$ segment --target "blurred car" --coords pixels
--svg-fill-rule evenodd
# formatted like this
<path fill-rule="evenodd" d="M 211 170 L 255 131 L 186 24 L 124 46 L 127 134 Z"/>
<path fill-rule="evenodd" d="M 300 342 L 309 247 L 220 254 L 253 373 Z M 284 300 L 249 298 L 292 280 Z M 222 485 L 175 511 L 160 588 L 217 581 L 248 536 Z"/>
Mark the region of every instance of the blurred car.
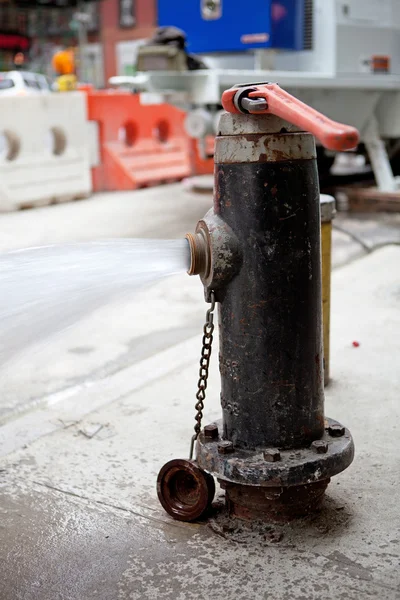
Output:
<path fill-rule="evenodd" d="M 44 94 L 52 92 L 52 86 L 48 79 L 43 75 L 26 71 L 10 71 L 8 72 L 0 72 L 0 96 L 9 95 L 33 95 Z"/>

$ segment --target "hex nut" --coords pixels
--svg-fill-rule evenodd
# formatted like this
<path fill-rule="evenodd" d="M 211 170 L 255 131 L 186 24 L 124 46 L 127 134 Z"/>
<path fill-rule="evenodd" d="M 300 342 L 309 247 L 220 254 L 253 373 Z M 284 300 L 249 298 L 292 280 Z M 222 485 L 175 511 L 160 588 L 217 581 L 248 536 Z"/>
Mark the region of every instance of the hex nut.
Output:
<path fill-rule="evenodd" d="M 333 437 L 339 437 L 343 436 L 345 432 L 345 428 L 342 425 L 338 424 L 334 424 L 328 427 L 328 433 Z"/>
<path fill-rule="evenodd" d="M 218 452 L 221 454 L 226 454 L 230 453 L 234 451 L 233 443 L 232 442 L 227 440 L 224 440 L 218 443 Z"/>
<path fill-rule="evenodd" d="M 276 462 L 281 460 L 281 456 L 279 450 L 275 449 L 266 449 L 263 454 L 264 458 L 265 461 L 270 462 Z"/>
<path fill-rule="evenodd" d="M 312 450 L 313 450 L 319 454 L 324 454 L 326 453 L 328 449 L 328 445 L 326 441 L 322 440 L 316 440 L 312 442 L 311 446 Z"/>
<path fill-rule="evenodd" d="M 213 440 L 217 439 L 219 434 L 218 430 L 218 426 L 215 424 L 209 424 L 204 427 L 204 435 L 205 439 L 209 440 Z"/>

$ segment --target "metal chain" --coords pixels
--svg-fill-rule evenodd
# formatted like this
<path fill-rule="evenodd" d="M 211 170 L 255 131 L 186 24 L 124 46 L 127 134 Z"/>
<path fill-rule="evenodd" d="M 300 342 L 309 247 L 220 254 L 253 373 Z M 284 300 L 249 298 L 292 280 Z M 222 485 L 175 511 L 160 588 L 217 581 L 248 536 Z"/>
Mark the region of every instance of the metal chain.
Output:
<path fill-rule="evenodd" d="M 196 423 L 194 427 L 195 432 L 191 439 L 189 460 L 192 460 L 194 451 L 194 444 L 201 430 L 201 424 L 203 416 L 204 402 L 206 395 L 207 384 L 209 372 L 209 366 L 212 348 L 214 326 L 213 317 L 214 319 L 215 299 L 214 291 L 210 291 L 210 300 L 211 304 L 206 313 L 206 321 L 203 328 L 202 350 L 201 353 L 199 374 L 198 389 L 196 396 L 197 401 L 195 405 L 196 414 L 195 419 Z"/>

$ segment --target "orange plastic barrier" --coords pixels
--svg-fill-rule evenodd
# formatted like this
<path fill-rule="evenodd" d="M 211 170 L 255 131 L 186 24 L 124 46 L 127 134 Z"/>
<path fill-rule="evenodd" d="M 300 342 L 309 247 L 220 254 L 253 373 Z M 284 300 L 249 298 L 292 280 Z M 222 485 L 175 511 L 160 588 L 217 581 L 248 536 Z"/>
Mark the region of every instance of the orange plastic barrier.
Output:
<path fill-rule="evenodd" d="M 191 147 L 191 153 L 192 175 L 199 175 L 212 174 L 214 170 L 214 161 L 213 157 L 214 153 L 215 137 L 213 136 L 207 136 L 206 141 L 206 148 L 207 158 L 202 158 L 200 154 L 199 148 L 199 144 L 198 140 L 194 139 L 190 139 Z"/>
<path fill-rule="evenodd" d="M 117 91 L 87 91 L 89 120 L 98 122 L 101 165 L 92 169 L 94 191 L 129 190 L 179 180 L 191 175 L 190 142 L 184 130 L 185 112 L 167 104 L 141 105 L 138 95 Z"/>

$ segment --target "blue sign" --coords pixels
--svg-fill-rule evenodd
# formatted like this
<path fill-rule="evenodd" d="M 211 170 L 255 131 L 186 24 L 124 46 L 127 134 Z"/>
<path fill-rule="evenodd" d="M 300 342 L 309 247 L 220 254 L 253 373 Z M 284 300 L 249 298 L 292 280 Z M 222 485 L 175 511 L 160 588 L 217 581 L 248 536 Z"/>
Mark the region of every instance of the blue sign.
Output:
<path fill-rule="evenodd" d="M 304 32 L 305 8 L 309 0 L 254 0 L 248 3 L 244 0 L 158 0 L 158 26 L 174 26 L 183 30 L 187 36 L 187 48 L 189 52 L 198 53 L 227 52 L 243 51 L 248 49 L 269 48 L 300 50 L 304 49 Z"/>

